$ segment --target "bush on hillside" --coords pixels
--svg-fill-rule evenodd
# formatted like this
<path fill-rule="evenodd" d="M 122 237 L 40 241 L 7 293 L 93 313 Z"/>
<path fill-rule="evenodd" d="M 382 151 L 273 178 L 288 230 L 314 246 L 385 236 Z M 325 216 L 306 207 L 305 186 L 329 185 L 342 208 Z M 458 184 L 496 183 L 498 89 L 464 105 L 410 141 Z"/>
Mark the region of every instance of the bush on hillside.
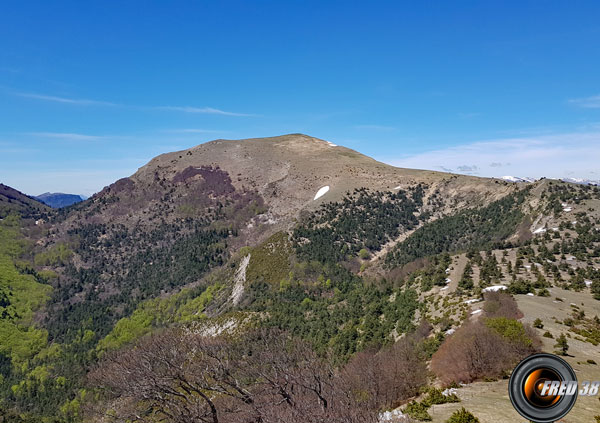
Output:
<path fill-rule="evenodd" d="M 431 421 L 432 418 L 427 411 L 428 407 L 421 403 L 413 401 L 406 405 L 403 413 L 407 415 L 411 418 L 421 421 Z"/>
<path fill-rule="evenodd" d="M 467 383 L 477 380 L 502 377 L 522 359 L 537 350 L 538 343 L 533 334 L 518 321 L 503 318 L 484 319 L 484 323 L 480 321 L 466 323 L 451 336 L 447 338 L 440 348 L 432 357 L 431 367 L 434 373 L 446 384 L 462 382 Z"/>
<path fill-rule="evenodd" d="M 442 394 L 443 391 L 437 388 L 433 387 L 428 390 L 426 398 L 422 402 L 422 404 L 428 407 L 435 405 L 460 402 L 460 400 L 457 395 L 453 393 L 449 393 L 446 395 Z"/>
<path fill-rule="evenodd" d="M 510 294 L 499 291 L 497 292 L 487 292 L 483 295 L 485 300 L 484 309 L 487 317 L 493 318 L 498 317 L 503 317 L 511 319 L 519 319 L 523 317 L 523 313 L 518 308 L 518 306 L 514 298 Z"/>
<path fill-rule="evenodd" d="M 452 414 L 450 418 L 445 423 L 479 423 L 479 419 L 470 412 L 465 409 L 466 408 L 462 408 Z"/>

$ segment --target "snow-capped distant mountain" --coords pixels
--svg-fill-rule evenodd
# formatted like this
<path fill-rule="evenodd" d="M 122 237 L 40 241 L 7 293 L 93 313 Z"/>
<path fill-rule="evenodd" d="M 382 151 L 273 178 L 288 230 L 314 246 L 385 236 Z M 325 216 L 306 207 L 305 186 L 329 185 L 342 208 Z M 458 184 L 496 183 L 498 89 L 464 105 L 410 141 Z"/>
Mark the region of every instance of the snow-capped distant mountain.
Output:
<path fill-rule="evenodd" d="M 560 178 L 561 181 L 570 183 L 586 185 L 600 185 L 600 180 L 592 180 L 581 178 Z M 526 177 L 508 176 L 503 176 L 498 178 L 510 182 L 518 183 L 523 182 L 534 182 L 538 180 L 537 178 Z"/>
<path fill-rule="evenodd" d="M 507 176 L 503 176 L 499 178 L 510 182 L 534 182 L 537 180 L 534 178 L 525 177 Z"/>
<path fill-rule="evenodd" d="M 592 180 L 580 178 L 562 178 L 561 180 L 565 182 L 586 185 L 599 185 L 600 181 L 596 180 Z"/>

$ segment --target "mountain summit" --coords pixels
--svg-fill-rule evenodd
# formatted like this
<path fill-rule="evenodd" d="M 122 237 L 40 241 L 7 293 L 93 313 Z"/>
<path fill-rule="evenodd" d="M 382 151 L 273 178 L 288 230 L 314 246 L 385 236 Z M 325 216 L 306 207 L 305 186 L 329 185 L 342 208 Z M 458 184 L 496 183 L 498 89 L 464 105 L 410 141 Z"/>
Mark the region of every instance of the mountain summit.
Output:
<path fill-rule="evenodd" d="M 451 190 L 478 195 L 498 192 L 498 186 L 490 179 L 422 170 L 402 169 L 382 163 L 346 147 L 338 146 L 330 142 L 303 134 L 290 134 L 274 137 L 233 140 L 218 139 L 186 150 L 159 155 L 129 178 L 136 184 L 149 185 L 159 180 L 172 181 L 185 172 L 189 175 L 202 166 L 217 167 L 228 174 L 234 187 L 256 190 L 269 205 L 270 212 L 278 216 L 296 215 L 300 209 L 315 209 L 320 203 L 340 199 L 347 192 L 357 188 L 364 187 L 374 190 L 391 190 L 409 187 L 421 183 L 429 185 L 432 190 Z M 185 181 L 193 181 L 194 176 Z"/>

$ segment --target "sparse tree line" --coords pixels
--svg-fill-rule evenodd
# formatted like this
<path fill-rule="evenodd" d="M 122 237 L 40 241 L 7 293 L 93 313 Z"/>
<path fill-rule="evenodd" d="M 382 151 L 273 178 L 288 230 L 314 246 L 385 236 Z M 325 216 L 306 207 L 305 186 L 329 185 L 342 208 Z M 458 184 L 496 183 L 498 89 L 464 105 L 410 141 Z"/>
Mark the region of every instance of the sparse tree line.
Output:
<path fill-rule="evenodd" d="M 343 200 L 322 205 L 319 210 L 306 218 L 294 229 L 292 237 L 298 256 L 305 260 L 315 260 L 335 263 L 356 256 L 362 248 L 373 252 L 380 250 L 385 243 L 398 237 L 402 231 L 410 230 L 417 226 L 422 217 L 420 215 L 423 206 L 424 186 L 420 184 L 406 191 L 402 190 L 391 192 L 371 191 L 365 188 L 357 189 L 351 193 L 347 193 Z"/>
<path fill-rule="evenodd" d="M 385 263 L 388 268 L 392 268 L 402 266 L 420 258 L 437 255 L 446 252 L 455 252 L 473 249 L 488 249 L 500 246 L 505 246 L 505 239 L 512 235 L 525 216 L 521 208 L 530 190 L 526 188 L 482 207 L 465 210 L 452 215 L 440 218 L 418 229 L 405 240 L 394 247 L 392 251 L 386 256 Z"/>

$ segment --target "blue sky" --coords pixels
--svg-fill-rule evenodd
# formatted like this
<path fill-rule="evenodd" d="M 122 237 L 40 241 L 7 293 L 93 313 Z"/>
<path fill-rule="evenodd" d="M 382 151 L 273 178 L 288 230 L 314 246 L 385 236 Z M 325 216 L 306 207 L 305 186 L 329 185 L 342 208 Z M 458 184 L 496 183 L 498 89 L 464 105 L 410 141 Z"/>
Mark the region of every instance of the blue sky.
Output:
<path fill-rule="evenodd" d="M 54 1 L 3 1 L 0 10 L 0 181 L 32 195 L 52 190 L 90 195 L 118 178 L 132 174 L 155 155 L 196 145 L 215 138 L 246 138 L 301 132 L 343 145 L 395 165 L 495 176 L 503 175 L 600 178 L 600 3 L 593 1 L 432 1 L 428 2 L 242 1 L 203 2 L 197 1 Z"/>

